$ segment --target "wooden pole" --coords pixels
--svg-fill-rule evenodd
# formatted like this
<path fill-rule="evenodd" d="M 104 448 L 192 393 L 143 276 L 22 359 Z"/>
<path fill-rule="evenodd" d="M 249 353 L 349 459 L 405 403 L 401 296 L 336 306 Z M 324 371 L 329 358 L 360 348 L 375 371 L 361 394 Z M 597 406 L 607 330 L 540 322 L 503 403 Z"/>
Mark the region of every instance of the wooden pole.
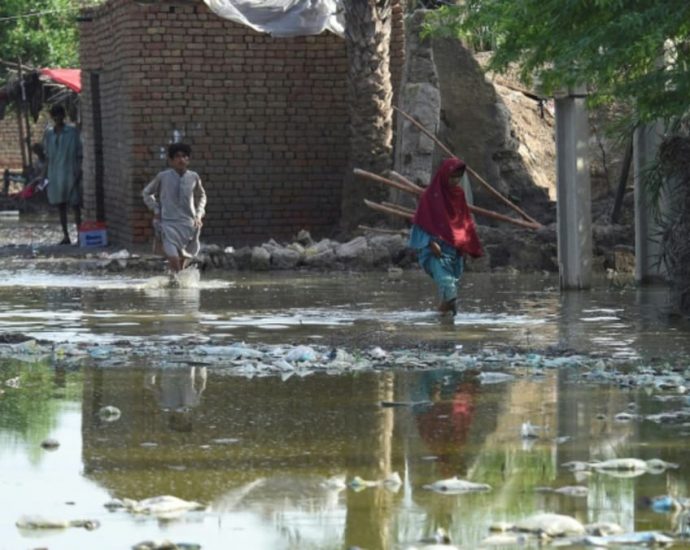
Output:
<path fill-rule="evenodd" d="M 26 167 L 27 163 L 26 152 L 24 146 L 25 142 L 24 133 L 23 123 L 20 105 L 21 104 L 17 103 L 16 108 L 16 112 L 18 128 L 20 149 L 22 162 L 22 168 Z"/>
<path fill-rule="evenodd" d="M 20 113 L 19 120 L 21 126 L 21 114 L 24 114 L 24 121 L 26 125 L 26 138 L 24 138 L 23 132 L 20 132 L 20 137 L 22 141 L 22 151 L 23 173 L 28 173 L 28 167 L 32 164 L 31 137 L 30 123 L 29 121 L 27 105 L 26 91 L 24 83 L 21 59 L 18 59 L 18 75 L 21 94 L 17 104 Z M 24 146 L 26 146 L 26 154 L 24 151 Z"/>
<path fill-rule="evenodd" d="M 391 180 L 370 172 L 357 168 L 352 171 L 355 175 L 376 181 L 415 195 L 421 195 L 423 191 L 422 189 L 415 186 L 413 187 L 403 183 Z"/>
<path fill-rule="evenodd" d="M 406 229 L 402 229 L 398 230 L 374 227 L 361 224 L 357 228 L 364 231 L 374 232 L 382 234 L 393 235 L 402 235 L 409 231 Z"/>
<path fill-rule="evenodd" d="M 522 216 L 526 220 L 540 226 L 542 225 L 495 189 L 470 167 L 466 164 L 466 170 L 474 177 L 496 198 L 503 202 Z M 421 131 L 430 138 L 447 154 L 452 157 L 456 156 L 435 136 L 413 117 L 397 107 L 392 107 L 406 118 Z"/>
<path fill-rule="evenodd" d="M 404 213 L 396 209 L 387 207 L 378 203 L 364 199 L 364 203 L 371 209 L 401 217 L 405 219 L 410 222 L 412 221 L 412 215 Z"/>
<path fill-rule="evenodd" d="M 389 208 L 395 209 L 404 214 L 407 215 L 413 216 L 415 212 L 414 210 L 409 208 L 398 205 L 393 203 L 387 202 L 382 202 L 381 204 Z"/>
<path fill-rule="evenodd" d="M 537 230 L 542 228 L 543 226 L 539 224 L 517 219 L 492 211 L 484 209 L 483 208 L 468 204 L 469 209 L 475 214 L 500 221 L 510 223 L 528 229 Z"/>
<path fill-rule="evenodd" d="M 404 176 L 393 170 L 386 171 L 386 176 L 396 181 L 400 182 L 409 186 L 410 188 L 420 190 L 418 191 L 423 191 L 425 187 L 420 186 L 410 180 Z"/>
<path fill-rule="evenodd" d="M 523 228 L 536 230 L 542 227 L 540 224 L 516 219 L 496 212 L 472 205 L 468 205 L 469 209 L 475 214 L 485 217 L 513 224 Z M 355 169 L 354 173 L 362 177 L 397 188 L 415 195 L 420 195 L 424 191 L 415 186 L 415 189 L 400 183 L 360 169 Z M 414 212 L 404 207 L 385 202 L 380 206 L 384 206 L 390 209 L 395 209 L 406 215 L 412 216 Z"/>

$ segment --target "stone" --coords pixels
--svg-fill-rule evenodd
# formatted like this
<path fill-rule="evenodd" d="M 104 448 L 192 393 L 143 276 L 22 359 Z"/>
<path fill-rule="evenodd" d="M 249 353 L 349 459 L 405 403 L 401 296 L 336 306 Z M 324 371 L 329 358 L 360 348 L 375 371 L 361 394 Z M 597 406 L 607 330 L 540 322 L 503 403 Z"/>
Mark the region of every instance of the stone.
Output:
<path fill-rule="evenodd" d="M 288 247 L 276 247 L 271 253 L 271 266 L 277 269 L 293 269 L 299 264 L 302 258 L 301 254 L 295 250 Z"/>
<path fill-rule="evenodd" d="M 251 265 L 252 269 L 259 271 L 264 271 L 270 269 L 270 264 L 271 256 L 270 252 L 263 247 L 257 246 L 252 249 L 251 258 Z"/>
<path fill-rule="evenodd" d="M 351 240 L 336 247 L 335 252 L 337 258 L 343 260 L 353 260 L 359 258 L 361 259 L 365 254 L 368 248 L 368 244 L 366 238 L 362 236 L 360 236 Z"/>

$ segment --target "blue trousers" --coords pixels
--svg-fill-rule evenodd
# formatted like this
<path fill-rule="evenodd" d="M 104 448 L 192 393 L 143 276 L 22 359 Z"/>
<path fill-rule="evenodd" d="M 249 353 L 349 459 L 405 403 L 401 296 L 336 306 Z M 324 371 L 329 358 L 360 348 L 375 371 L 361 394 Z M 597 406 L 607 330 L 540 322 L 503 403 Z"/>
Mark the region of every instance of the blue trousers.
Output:
<path fill-rule="evenodd" d="M 423 249 L 418 257 L 419 262 L 421 266 L 425 271 L 434 281 L 437 287 L 440 300 L 446 302 L 457 298 L 458 290 L 458 285 L 464 270 L 464 264 L 462 255 L 453 249 L 449 251 L 442 247 L 442 255 L 438 258 L 428 249 Z"/>

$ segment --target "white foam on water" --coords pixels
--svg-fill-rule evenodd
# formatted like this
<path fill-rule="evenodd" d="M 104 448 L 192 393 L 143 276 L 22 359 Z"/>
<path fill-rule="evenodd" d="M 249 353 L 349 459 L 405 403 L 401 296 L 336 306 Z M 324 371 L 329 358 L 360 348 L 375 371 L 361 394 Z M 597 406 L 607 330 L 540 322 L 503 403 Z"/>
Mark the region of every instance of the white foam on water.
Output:
<path fill-rule="evenodd" d="M 171 287 L 171 278 L 168 276 L 154 276 L 144 282 L 141 288 L 147 290 L 165 289 Z"/>
<path fill-rule="evenodd" d="M 620 321 L 620 317 L 604 316 L 599 316 L 597 317 L 582 317 L 580 320 L 584 322 L 592 322 L 613 321 Z"/>
<path fill-rule="evenodd" d="M 232 286 L 232 282 L 213 279 L 206 281 L 201 281 L 200 274 L 197 268 L 188 268 L 178 274 L 172 284 L 170 276 L 155 276 L 147 278 L 139 278 L 122 275 L 115 276 L 99 273 L 95 276 L 81 273 L 65 274 L 52 273 L 40 270 L 0 271 L 0 288 L 12 288 L 16 287 L 31 288 L 69 288 L 111 290 L 128 289 L 132 290 L 149 289 L 193 288 L 202 289 L 220 289 Z"/>
<path fill-rule="evenodd" d="M 199 288 L 200 284 L 200 274 L 199 270 L 193 267 L 191 267 L 183 270 L 174 275 L 175 281 L 180 288 Z"/>

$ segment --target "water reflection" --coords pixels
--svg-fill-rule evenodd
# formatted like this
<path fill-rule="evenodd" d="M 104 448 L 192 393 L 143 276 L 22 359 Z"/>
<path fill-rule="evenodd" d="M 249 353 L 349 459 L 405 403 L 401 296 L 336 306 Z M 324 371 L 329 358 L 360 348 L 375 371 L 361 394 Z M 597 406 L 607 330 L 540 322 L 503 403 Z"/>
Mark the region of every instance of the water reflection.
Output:
<path fill-rule="evenodd" d="M 201 395 L 206 388 L 207 374 L 207 367 L 201 367 L 185 367 L 156 369 L 145 374 L 145 386 L 153 395 L 160 409 L 169 414 L 169 424 L 172 429 L 179 431 L 192 431 L 193 409 L 201 403 Z"/>
<path fill-rule="evenodd" d="M 376 550 L 403 547 L 442 528 L 466 548 L 476 547 L 496 520 L 514 521 L 538 510 L 566 513 L 586 522 L 612 520 L 630 529 L 673 529 L 674 517 L 651 512 L 643 500 L 660 494 L 687 496 L 687 466 L 683 461 L 685 450 L 672 426 L 661 429 L 649 422 L 617 422 L 614 416 L 634 403 L 640 413 L 655 413 L 675 406 L 643 392 L 583 384 L 574 373 L 551 371 L 542 375 L 517 371 L 515 381 L 485 385 L 473 374 L 441 371 L 366 373 L 335 376 L 319 374 L 283 381 L 274 377 L 245 379 L 193 366 L 92 368 L 55 374 L 48 365 L 19 369 L 9 363 L 2 367 L 2 377 L 20 376 L 20 388 L 8 389 L 0 400 L 0 464 L 13 475 L 0 480 L 0 506 L 4 518 L 0 533 L 8 548 L 26 547 L 26 540 L 10 525 L 24 512 L 99 519 L 103 528 L 87 534 L 73 531 L 47 536 L 50 548 L 100 547 L 125 548 L 146 537 L 198 541 L 205 548 L 226 548 L 228 537 L 254 548 L 322 548 L 359 546 Z M 108 513 L 102 505 L 112 497 L 142 499 L 165 493 L 211 505 L 174 522 L 131 517 L 125 512 Z M 630 457 L 681 462 L 681 469 L 622 479 L 601 473 L 577 476 L 561 466 L 565 461 Z M 461 495 L 435 494 L 423 486 L 452 475 L 492 485 L 489 493 Z M 373 487 L 358 491 L 343 487 L 342 479 L 379 479 L 397 471 L 403 480 L 402 487 Z M 576 484 L 590 488 L 586 499 L 535 491 L 535 487 L 557 487 Z M 519 432 L 524 421 L 540 427 L 539 437 L 527 445 Z M 42 405 L 53 412 L 48 424 L 28 411 L 41 394 Z M 117 422 L 105 422 L 97 412 L 105 405 L 117 406 L 123 413 Z M 40 450 L 39 439 L 56 436 L 62 444 L 53 454 Z M 17 439 L 17 425 L 38 427 L 37 435 Z M 413 406 L 381 407 L 381 401 L 417 403 Z M 173 413 L 180 413 L 191 421 L 171 421 Z M 36 494 L 17 499 L 11 495 L 28 490 Z M 40 490 L 33 481 L 37 477 L 50 491 Z"/>
<path fill-rule="evenodd" d="M 685 407 L 682 395 L 658 399 L 654 392 L 587 384 L 574 369 L 536 371 L 512 368 L 513 381 L 491 384 L 474 373 L 427 370 L 294 375 L 284 381 L 277 377 L 242 378 L 221 367 L 208 368 L 185 356 L 170 354 L 156 363 L 135 353 L 118 358 L 117 367 L 75 369 L 6 361 L 0 367 L 0 466 L 8 474 L 0 479 L 0 547 L 19 548 L 31 546 L 11 524 L 24 512 L 102 520 L 102 528 L 90 533 L 70 531 L 46 537 L 45 547 L 59 548 L 127 548 L 139 540 L 164 538 L 200 542 L 205 549 L 236 547 L 270 548 L 400 548 L 445 528 L 456 543 L 475 548 L 494 521 L 513 521 L 539 509 L 569 514 L 585 522 L 612 520 L 629 529 L 673 529 L 675 519 L 668 514 L 654 513 L 642 502 L 656 495 L 688 496 L 684 426 L 641 421 L 619 422 L 615 414 L 628 411 L 647 415 Z M 558 293 L 547 278 L 466 277 L 460 317 L 445 325 L 431 312 L 425 278 L 411 272 L 404 276 L 405 289 L 379 274 L 328 277 L 300 274 L 204 276 L 198 288 L 173 289 L 152 285 L 151 278 L 113 277 L 102 286 L 79 274 L 80 284 L 22 284 L 20 275 L 8 275 L 0 284 L 0 328 L 62 341 L 146 341 L 163 347 L 181 340 L 316 343 L 415 348 L 433 344 L 469 352 L 507 344 L 541 348 L 552 345 L 625 357 L 647 357 L 690 349 L 687 322 L 664 317 L 665 292 L 659 289 L 635 290 L 598 288 L 590 292 Z M 112 497 L 141 499 L 165 494 L 206 503 L 210 508 L 170 523 L 105 511 L 102 505 Z M 602 473 L 572 474 L 562 463 L 615 457 L 659 458 L 681 464 L 681 469 L 619 479 Z M 423 486 L 454 475 L 493 486 L 490 493 L 451 496 L 431 492 Z M 333 479 L 383 479 L 396 471 L 402 479 L 401 487 L 344 488 Z M 536 491 L 535 487 L 560 487 L 578 484 L 590 489 L 584 499 Z M 108 423 L 97 413 L 106 405 L 122 410 L 120 420 Z M 52 454 L 39 447 L 45 437 L 57 437 L 62 445 Z M 520 437 L 525 422 L 539 427 L 537 439 Z M 382 402 L 417 403 L 413 406 L 381 407 Z M 3 384 L 17 378 L 18 388 Z"/>

